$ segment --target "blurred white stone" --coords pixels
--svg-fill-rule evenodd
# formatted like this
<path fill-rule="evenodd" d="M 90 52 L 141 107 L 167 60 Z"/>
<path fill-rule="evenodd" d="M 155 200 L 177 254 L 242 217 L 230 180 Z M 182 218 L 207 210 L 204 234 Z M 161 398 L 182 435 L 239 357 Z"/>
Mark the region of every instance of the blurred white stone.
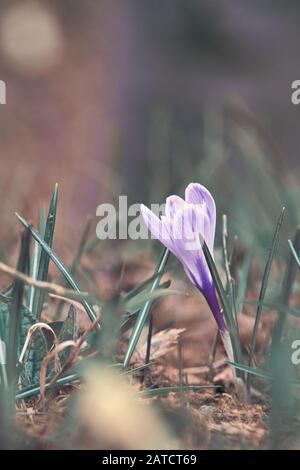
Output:
<path fill-rule="evenodd" d="M 1 15 L 0 24 L 0 44 L 8 63 L 18 69 L 19 72 L 34 74 L 43 72 L 56 65 L 61 61 L 63 54 L 63 47 L 64 43 L 61 28 L 55 15 L 47 8 L 41 5 L 35 0 L 26 1 L 22 0 L 3 11 Z"/>

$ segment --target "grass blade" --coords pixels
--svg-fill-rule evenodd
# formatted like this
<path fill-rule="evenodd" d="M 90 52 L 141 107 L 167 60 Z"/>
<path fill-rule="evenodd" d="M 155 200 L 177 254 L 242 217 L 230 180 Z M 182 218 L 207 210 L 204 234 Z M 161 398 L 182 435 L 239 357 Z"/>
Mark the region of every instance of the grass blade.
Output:
<path fill-rule="evenodd" d="M 17 401 L 30 398 L 39 394 L 40 392 L 40 386 L 38 385 L 34 385 L 21 390 L 15 395 L 15 400 Z M 70 374 L 59 379 L 56 382 L 53 386 L 53 388 L 58 388 L 61 386 L 69 384 L 75 381 L 79 381 L 81 377 L 77 374 L 76 373 L 74 374 Z M 49 388 L 50 382 L 49 382 L 45 384 L 45 389 Z"/>
<path fill-rule="evenodd" d="M 284 216 L 285 208 L 283 208 L 279 217 L 277 223 L 274 234 L 268 257 L 263 276 L 259 297 L 259 302 L 256 313 L 255 322 L 252 335 L 251 342 L 249 357 L 248 366 L 251 367 L 253 359 L 255 349 L 258 330 L 260 320 L 263 308 L 263 304 L 269 280 L 272 265 L 276 249 L 279 237 L 279 233 L 282 225 Z M 250 375 L 247 381 L 249 388 Z"/>
<path fill-rule="evenodd" d="M 16 278 L 14 285 L 12 296 L 12 301 L 9 305 L 9 322 L 7 346 L 7 375 L 9 390 L 9 398 L 10 404 L 12 404 L 17 382 L 17 356 L 21 324 L 22 318 L 21 320 L 20 310 L 22 306 L 24 293 L 24 283 L 20 280 Z M 20 255 L 18 262 L 18 270 L 24 273 L 27 272 L 29 260 L 29 233 L 27 230 L 22 234 Z"/>
<path fill-rule="evenodd" d="M 35 280 L 39 279 L 38 278 L 38 274 L 41 252 L 41 248 L 38 242 L 34 240 L 34 244 L 33 253 L 30 264 L 29 277 Z M 33 312 L 35 294 L 36 290 L 34 285 L 29 285 L 27 293 L 27 306 L 30 311 Z M 39 226 L 40 232 L 44 237 L 45 231 L 45 215 L 43 210 L 40 213 L 40 224 Z"/>
<path fill-rule="evenodd" d="M 246 296 L 247 289 L 250 271 L 252 256 L 253 253 L 251 248 L 250 251 L 249 249 L 244 257 L 240 275 L 238 284 L 236 302 L 237 313 L 242 312 L 244 305 L 244 300 Z"/>
<path fill-rule="evenodd" d="M 150 292 L 143 292 L 139 294 L 135 297 L 130 299 L 126 302 L 124 302 L 126 309 L 126 311 L 130 311 L 129 312 L 138 310 L 141 306 L 147 302 L 152 302 L 158 298 L 170 295 L 182 295 L 182 292 L 174 290 L 163 288 L 157 288 L 153 290 L 152 291 L 152 288 Z"/>
<path fill-rule="evenodd" d="M 213 389 L 218 387 L 215 385 L 183 385 L 181 386 L 176 386 L 164 387 L 160 388 L 146 389 L 140 392 L 143 397 L 158 396 L 160 396 L 168 394 L 172 392 L 175 393 L 179 393 L 183 391 L 194 391 L 208 389 Z"/>
<path fill-rule="evenodd" d="M 166 268 L 164 268 L 161 272 L 157 273 L 155 273 L 144 281 L 143 281 L 127 293 L 124 297 L 124 301 L 126 301 L 131 298 L 135 296 L 147 288 L 151 282 L 155 280 L 158 276 L 162 276 L 160 275 L 165 272 Z M 178 262 L 172 263 L 174 262 L 170 263 L 168 267 L 168 271 L 172 270 L 172 269 L 176 264 Z"/>
<path fill-rule="evenodd" d="M 26 220 L 16 213 L 16 215 L 19 220 L 29 231 L 35 240 L 39 242 L 42 248 L 49 256 L 63 275 L 71 287 L 80 294 L 81 291 L 78 285 L 70 273 L 60 260 L 53 250 L 50 248 L 41 236 Z M 92 322 L 97 320 L 97 316 L 93 309 L 87 301 L 81 299 L 81 302 L 87 313 L 89 317 Z M 101 326 L 99 324 L 98 328 Z"/>
<path fill-rule="evenodd" d="M 300 270 L 300 261 L 297 255 L 295 248 L 299 250 L 300 244 L 300 229 L 297 227 L 296 233 L 294 237 L 293 243 L 289 240 L 288 242 L 291 249 L 290 257 L 287 265 L 286 272 L 283 283 L 282 292 L 282 298 L 281 302 L 283 305 L 288 307 L 291 293 L 296 274 L 296 269 L 295 261 Z M 271 349 L 272 353 L 271 357 L 276 355 L 280 348 L 280 343 L 285 322 L 287 313 L 287 311 L 284 307 L 284 309 L 278 309 L 278 318 L 273 335 Z"/>
<path fill-rule="evenodd" d="M 152 306 L 153 300 L 149 298 L 146 302 L 139 314 L 137 320 L 133 329 L 132 333 L 125 356 L 123 365 L 125 369 L 129 366 L 130 360 L 138 342 L 141 335 L 143 329 L 148 318 L 150 310 Z M 158 275 L 153 282 L 150 290 L 150 294 L 154 292 L 158 286 L 160 282 L 164 269 L 169 257 L 169 250 L 164 249 L 161 255 L 154 273 Z"/>
<path fill-rule="evenodd" d="M 247 373 L 247 374 L 251 374 L 256 376 L 270 380 L 273 380 L 273 377 L 269 374 L 265 372 L 242 364 L 231 362 L 228 363 L 237 369 Z"/>
<path fill-rule="evenodd" d="M 49 208 L 47 219 L 44 232 L 44 240 L 47 245 L 51 248 L 52 246 L 55 226 L 56 218 L 57 207 L 58 193 L 58 184 L 56 184 L 53 193 Z M 43 306 L 45 295 L 44 291 L 40 289 L 36 288 L 34 292 L 34 297 L 32 303 L 32 312 L 36 321 L 40 320 L 41 313 Z M 47 281 L 48 276 L 49 264 L 50 259 L 48 253 L 42 250 L 40 254 L 39 265 L 38 269 L 37 280 L 43 281 Z"/>
<path fill-rule="evenodd" d="M 241 357 L 239 336 L 238 336 L 236 324 L 235 319 L 232 313 L 230 306 L 228 305 L 226 293 L 222 283 L 216 266 L 214 260 L 204 239 L 201 237 L 202 246 L 204 255 L 217 291 L 219 296 L 225 319 L 228 326 L 232 343 L 233 353 L 236 361 L 239 362 Z"/>
<path fill-rule="evenodd" d="M 60 377 L 52 386 L 50 381 L 46 382 L 45 387 L 46 391 L 50 385 L 54 388 L 53 389 L 76 382 L 80 381 L 84 375 L 82 369 L 81 372 L 76 372 Z M 18 391 L 15 396 L 15 400 L 17 401 L 30 398 L 36 396 L 40 394 L 40 384 L 33 384 Z M 145 369 L 150 364 L 142 364 L 144 365 L 129 370 L 122 373 L 122 375 L 130 376 L 137 372 Z M 122 367 L 122 364 L 112 364 L 112 367 Z M 77 367 L 76 369 L 81 369 Z"/>
<path fill-rule="evenodd" d="M 300 309 L 294 308 L 295 307 L 290 307 L 280 303 L 275 302 L 263 301 L 265 302 L 261 302 L 262 307 L 267 309 L 278 310 L 281 312 L 285 312 L 297 318 L 300 318 Z M 250 305 L 255 305 L 257 306 L 260 302 L 256 300 L 245 300 L 244 303 Z"/>
<path fill-rule="evenodd" d="M 228 238 L 227 221 L 227 217 L 224 213 L 223 218 L 223 237 L 222 235 L 223 254 L 224 262 L 227 281 L 227 298 L 229 298 L 230 302 L 231 313 L 231 317 L 234 322 L 234 335 L 236 339 L 238 350 L 239 357 L 241 357 L 241 348 L 239 339 L 240 337 L 239 332 L 239 328 L 238 324 L 235 294 L 235 281 L 232 276 L 231 271 L 231 265 L 229 260 L 228 251 Z"/>
<path fill-rule="evenodd" d="M 75 276 L 75 272 L 83 254 L 84 254 L 86 245 L 87 243 L 89 233 L 91 228 L 92 218 L 88 217 L 87 221 L 82 234 L 79 244 L 78 248 L 72 261 L 69 269 L 72 276 Z"/>
<path fill-rule="evenodd" d="M 271 375 L 270 373 L 249 367 L 241 364 L 228 361 L 228 363 L 237 369 L 246 372 L 246 373 L 272 381 L 275 381 L 279 378 L 275 375 Z M 293 386 L 300 387 L 300 380 L 289 380 L 288 384 Z"/>

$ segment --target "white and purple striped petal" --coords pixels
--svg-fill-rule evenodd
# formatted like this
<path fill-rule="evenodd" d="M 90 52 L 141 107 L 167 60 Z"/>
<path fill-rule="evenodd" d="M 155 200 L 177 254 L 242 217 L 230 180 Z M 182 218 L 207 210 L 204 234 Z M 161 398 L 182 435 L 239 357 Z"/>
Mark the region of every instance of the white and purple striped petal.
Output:
<path fill-rule="evenodd" d="M 149 231 L 167 247 L 181 262 L 187 275 L 191 281 L 202 293 L 206 299 L 214 316 L 220 330 L 226 336 L 227 330 L 219 304 L 217 297 L 214 283 L 202 249 L 201 239 L 204 239 L 212 255 L 213 251 L 216 223 L 216 208 L 214 200 L 209 191 L 203 186 L 197 183 L 190 183 L 186 189 L 185 194 L 185 200 L 175 195 L 169 196 L 166 201 L 166 215 L 160 219 L 144 205 L 141 206 L 141 212 L 145 223 Z"/>

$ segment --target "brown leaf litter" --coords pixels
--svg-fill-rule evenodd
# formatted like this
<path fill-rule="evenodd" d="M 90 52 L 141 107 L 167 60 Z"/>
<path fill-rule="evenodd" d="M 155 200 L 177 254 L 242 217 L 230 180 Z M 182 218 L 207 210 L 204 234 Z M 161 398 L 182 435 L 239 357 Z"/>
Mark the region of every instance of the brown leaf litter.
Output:
<path fill-rule="evenodd" d="M 222 389 L 208 389 L 169 394 L 163 397 L 144 398 L 143 403 L 158 410 L 159 416 L 172 430 L 180 447 L 194 449 L 229 448 L 262 448 L 268 445 L 268 408 L 266 403 L 248 403 L 238 390 L 238 385 L 233 379 L 232 370 L 224 362 L 225 355 L 221 343 L 218 343 L 215 361 L 209 365 L 212 344 L 216 334 L 216 325 L 204 299 L 196 290 L 166 273 L 162 281 L 171 279 L 173 288 L 181 291 L 182 295 L 165 297 L 154 302 L 152 310 L 154 329 L 151 346 L 150 365 L 145 372 L 136 374 L 131 380 L 134 389 L 142 389 L 146 386 L 153 388 L 183 384 L 205 385 L 224 384 Z M 49 399 L 47 411 L 39 408 L 38 401 L 29 401 L 27 409 L 24 405 L 17 418 L 22 428 L 43 447 L 49 446 L 48 438 L 68 414 L 66 407 L 71 392 L 76 388 L 85 389 L 84 385 L 64 387 Z M 117 262 L 104 270 L 95 270 L 92 262 L 85 258 L 84 264 L 85 268 L 93 278 L 103 298 L 107 299 L 118 292 L 127 292 L 139 283 L 152 275 L 154 266 L 147 258 L 139 257 L 135 260 L 121 264 Z M 240 313 L 238 319 L 243 352 L 247 354 L 254 325 L 253 307 L 247 306 L 246 312 Z M 256 355 L 255 360 L 259 360 L 269 342 L 274 322 L 274 315 L 268 315 L 267 319 L 263 318 L 257 336 Z M 138 367 L 144 363 L 146 355 L 146 337 L 143 336 L 132 358 L 131 367 Z M 84 311 L 78 310 L 78 314 L 81 331 L 87 328 L 89 324 Z M 121 359 L 128 340 L 128 332 L 122 338 L 119 355 Z M 88 393 L 85 407 L 86 417 L 93 409 Z M 93 420 L 93 429 L 98 429 L 97 421 Z M 106 445 L 118 445 L 111 440 Z M 98 443 L 84 443 L 89 447 Z M 90 435 L 85 423 L 86 435 Z M 229 386 L 233 381 L 234 387 Z"/>

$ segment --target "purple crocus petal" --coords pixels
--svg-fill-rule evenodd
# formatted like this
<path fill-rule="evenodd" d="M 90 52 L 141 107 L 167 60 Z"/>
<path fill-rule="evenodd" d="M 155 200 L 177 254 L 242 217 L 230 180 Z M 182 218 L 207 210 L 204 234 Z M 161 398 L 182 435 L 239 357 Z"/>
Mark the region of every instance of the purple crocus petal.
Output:
<path fill-rule="evenodd" d="M 187 187 L 185 191 L 185 198 L 186 202 L 191 203 L 197 205 L 205 205 L 207 211 L 208 217 L 210 221 L 208 230 L 204 237 L 207 244 L 212 254 L 213 254 L 213 249 L 215 233 L 216 225 L 216 209 L 215 202 L 210 192 L 202 185 L 198 183 L 190 183 Z"/>
<path fill-rule="evenodd" d="M 146 226 L 151 233 L 154 234 L 155 237 L 159 239 L 161 238 L 162 227 L 162 223 L 161 221 L 149 208 L 142 204 L 140 208 L 141 209 L 141 213 Z"/>
<path fill-rule="evenodd" d="M 205 202 L 207 206 L 210 219 L 216 221 L 216 209 L 215 202 L 211 194 L 208 189 L 199 183 L 190 183 L 187 187 L 185 191 L 185 201 L 189 203 L 198 204 Z"/>
<path fill-rule="evenodd" d="M 178 257 L 186 269 L 187 274 L 192 273 L 193 279 L 189 276 L 193 283 L 202 291 L 204 290 L 204 286 L 213 282 L 203 252 L 200 239 L 199 234 L 203 235 L 204 220 L 207 215 L 191 204 L 187 204 L 176 213 L 173 222 L 173 234 L 172 234 Z"/>
<path fill-rule="evenodd" d="M 177 235 L 182 235 L 181 238 L 175 239 L 175 235 L 173 234 L 174 243 L 177 251 L 177 256 L 182 263 L 186 273 L 193 284 L 202 292 L 208 303 L 219 327 L 222 332 L 227 330 L 219 305 L 212 277 L 203 252 L 198 234 L 202 235 L 205 230 L 208 218 L 207 214 L 203 207 L 198 206 L 194 204 L 187 204 L 174 215 L 173 227 Z M 190 236 L 194 234 L 194 238 Z"/>
<path fill-rule="evenodd" d="M 191 253 L 194 257 L 200 251 L 202 251 L 201 238 L 205 238 L 205 234 L 209 221 L 207 213 L 203 207 L 192 204 L 185 203 L 183 207 L 176 212 L 172 220 L 173 241 L 180 246 L 181 245 L 187 256 Z"/>
<path fill-rule="evenodd" d="M 222 332 L 226 332 L 227 328 L 220 308 L 218 299 L 216 294 L 216 290 L 213 282 L 212 281 L 211 276 L 207 277 L 204 274 L 204 284 L 202 281 L 202 292 L 213 314 L 217 324 L 219 328 Z"/>
<path fill-rule="evenodd" d="M 233 356 L 232 355 L 230 339 L 228 332 L 219 304 L 214 283 L 202 249 L 201 240 L 204 239 L 212 255 L 214 242 L 216 222 L 216 209 L 214 199 L 208 190 L 202 185 L 196 183 L 192 183 L 186 188 L 185 195 L 185 200 L 175 195 L 169 196 L 166 201 L 166 215 L 159 218 L 143 204 L 141 207 L 141 212 L 146 225 L 149 231 L 158 239 L 180 260 L 187 275 L 193 284 L 202 292 L 208 303 L 217 323 L 229 357 Z"/>
<path fill-rule="evenodd" d="M 167 218 L 172 219 L 175 215 L 175 214 L 180 208 L 184 206 L 185 202 L 185 200 L 180 197 L 176 195 L 172 195 L 166 198 L 166 205 L 165 209 L 166 215 Z"/>
<path fill-rule="evenodd" d="M 161 221 L 149 208 L 142 204 L 141 207 L 141 213 L 145 224 L 148 229 L 151 233 L 153 235 L 166 247 L 178 258 L 178 254 L 173 242 L 170 231 L 170 225 L 164 216 Z"/>

